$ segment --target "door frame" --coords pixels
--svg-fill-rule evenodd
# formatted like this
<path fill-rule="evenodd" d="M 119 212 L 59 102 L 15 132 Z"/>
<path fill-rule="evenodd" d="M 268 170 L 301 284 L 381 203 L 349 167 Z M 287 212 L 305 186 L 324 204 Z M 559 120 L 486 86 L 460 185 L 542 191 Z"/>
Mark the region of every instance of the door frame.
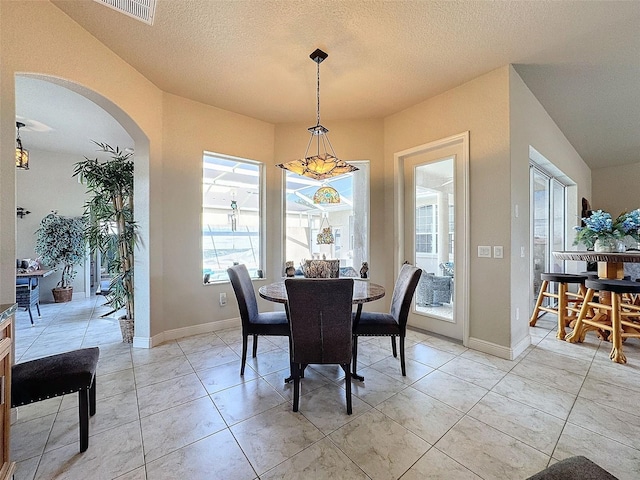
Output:
<path fill-rule="evenodd" d="M 463 332 L 462 342 L 466 347 L 469 337 L 469 288 L 470 246 L 469 181 L 469 131 L 454 135 L 394 153 L 394 198 L 395 202 L 394 223 L 394 230 L 398 233 L 394 237 L 394 251 L 397 252 L 394 258 L 394 273 L 396 278 L 406 258 L 406 253 L 404 248 L 406 235 L 411 234 L 405 231 L 405 196 L 404 159 L 419 154 L 451 146 L 461 146 L 462 158 L 456 158 L 455 167 L 456 192 L 455 197 L 456 212 L 455 249 L 456 253 L 455 268 L 456 287 L 455 291 L 456 319 L 462 322 Z M 411 308 L 415 313 L 415 298 Z"/>

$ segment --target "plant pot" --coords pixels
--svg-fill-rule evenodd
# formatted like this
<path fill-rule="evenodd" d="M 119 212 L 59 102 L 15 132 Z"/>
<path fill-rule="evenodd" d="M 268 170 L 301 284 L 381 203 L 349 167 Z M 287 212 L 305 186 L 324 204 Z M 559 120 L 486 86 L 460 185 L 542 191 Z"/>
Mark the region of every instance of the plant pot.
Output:
<path fill-rule="evenodd" d="M 609 253 L 613 252 L 624 253 L 626 250 L 626 246 L 625 241 L 614 238 L 598 238 L 594 244 L 594 251 L 598 253 Z"/>
<path fill-rule="evenodd" d="M 60 287 L 52 288 L 52 292 L 54 299 L 55 303 L 61 303 L 70 302 L 72 299 L 73 287 L 68 287 L 64 288 Z"/>
<path fill-rule="evenodd" d="M 119 318 L 119 322 L 123 340 L 123 343 L 133 343 L 134 331 L 134 319 L 128 319 L 124 316 Z"/>

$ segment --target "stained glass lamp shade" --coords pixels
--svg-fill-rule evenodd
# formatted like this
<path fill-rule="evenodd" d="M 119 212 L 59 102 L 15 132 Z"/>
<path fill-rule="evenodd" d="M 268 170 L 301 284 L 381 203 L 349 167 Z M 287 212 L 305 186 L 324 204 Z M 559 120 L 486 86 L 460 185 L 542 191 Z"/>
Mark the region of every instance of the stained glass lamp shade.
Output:
<path fill-rule="evenodd" d="M 313 202 L 316 204 L 335 204 L 340 203 L 340 196 L 337 190 L 330 186 L 321 186 L 315 193 L 313 197 Z"/>

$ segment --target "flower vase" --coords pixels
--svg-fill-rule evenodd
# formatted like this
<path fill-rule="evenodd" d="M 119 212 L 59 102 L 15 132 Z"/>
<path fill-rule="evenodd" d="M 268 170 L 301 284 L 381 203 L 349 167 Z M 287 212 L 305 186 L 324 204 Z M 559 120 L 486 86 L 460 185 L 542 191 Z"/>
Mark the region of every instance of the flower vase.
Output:
<path fill-rule="evenodd" d="M 599 253 L 608 253 L 612 252 L 616 249 L 613 244 L 615 241 L 611 239 L 607 238 L 596 238 L 594 245 L 594 252 Z"/>

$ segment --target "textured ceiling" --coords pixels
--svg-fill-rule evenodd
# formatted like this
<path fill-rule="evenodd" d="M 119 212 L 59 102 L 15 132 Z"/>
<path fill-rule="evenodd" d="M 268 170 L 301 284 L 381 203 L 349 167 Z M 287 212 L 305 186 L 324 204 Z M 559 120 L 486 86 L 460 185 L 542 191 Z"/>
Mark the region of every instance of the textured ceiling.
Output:
<path fill-rule="evenodd" d="M 511 62 L 587 163 L 594 168 L 640 161 L 640 2 L 502 1 L 389 1 L 367 0 L 342 1 L 312 0 L 280 1 L 158 0 L 154 26 L 150 26 L 91 1 L 52 0 L 54 4 L 164 91 L 273 123 L 301 121 L 315 122 L 315 65 L 308 56 L 316 48 L 323 48 L 330 56 L 321 66 L 321 120 L 385 117 Z"/>

